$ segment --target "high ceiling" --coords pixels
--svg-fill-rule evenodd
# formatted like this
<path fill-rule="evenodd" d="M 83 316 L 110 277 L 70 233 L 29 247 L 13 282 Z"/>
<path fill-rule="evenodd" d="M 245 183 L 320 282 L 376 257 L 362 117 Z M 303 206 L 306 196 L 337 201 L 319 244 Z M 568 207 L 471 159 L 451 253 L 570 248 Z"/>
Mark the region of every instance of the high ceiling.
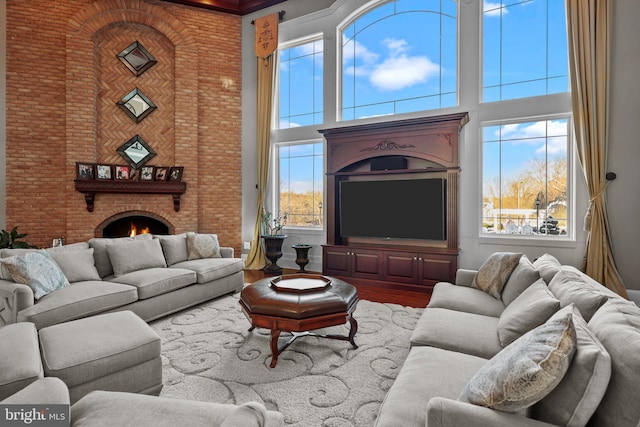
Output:
<path fill-rule="evenodd" d="M 240 15 L 245 15 L 285 1 L 287 0 L 165 0 L 170 2 L 208 9 Z"/>

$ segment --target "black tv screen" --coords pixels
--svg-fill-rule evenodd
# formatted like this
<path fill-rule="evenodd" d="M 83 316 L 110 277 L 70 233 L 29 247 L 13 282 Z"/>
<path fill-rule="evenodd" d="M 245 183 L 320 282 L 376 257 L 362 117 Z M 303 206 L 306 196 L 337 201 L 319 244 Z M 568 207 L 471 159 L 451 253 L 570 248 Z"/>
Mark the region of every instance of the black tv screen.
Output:
<path fill-rule="evenodd" d="M 340 234 L 344 237 L 358 237 L 392 239 L 413 239 L 446 240 L 446 179 L 442 178 L 427 179 L 380 180 L 374 181 L 340 181 L 339 197 Z"/>

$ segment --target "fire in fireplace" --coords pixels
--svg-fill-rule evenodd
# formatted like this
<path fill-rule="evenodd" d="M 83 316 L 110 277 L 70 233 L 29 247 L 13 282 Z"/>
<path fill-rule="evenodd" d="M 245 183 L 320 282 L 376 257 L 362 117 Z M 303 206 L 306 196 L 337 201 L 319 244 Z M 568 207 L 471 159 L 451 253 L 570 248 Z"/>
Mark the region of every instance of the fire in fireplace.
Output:
<path fill-rule="evenodd" d="M 119 237 L 134 236 L 140 234 L 150 233 L 155 234 L 171 234 L 168 225 L 157 219 L 148 216 L 138 215 L 132 215 L 116 219 L 107 224 L 102 230 L 102 237 Z"/>

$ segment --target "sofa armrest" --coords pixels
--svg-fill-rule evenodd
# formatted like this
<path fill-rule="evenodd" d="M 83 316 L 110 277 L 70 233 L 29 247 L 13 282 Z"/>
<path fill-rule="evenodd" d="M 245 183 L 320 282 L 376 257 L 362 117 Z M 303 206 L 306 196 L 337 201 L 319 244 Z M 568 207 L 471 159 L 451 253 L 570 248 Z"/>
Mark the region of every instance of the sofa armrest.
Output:
<path fill-rule="evenodd" d="M 426 408 L 427 414 L 426 426 L 431 427 L 449 427 L 473 425 L 475 427 L 550 427 L 554 425 L 526 417 L 521 415 L 503 412 L 467 403 L 441 397 L 435 397 L 429 401 Z"/>
<path fill-rule="evenodd" d="M 221 247 L 220 249 L 220 253 L 222 258 L 234 258 L 234 248 L 230 247 Z"/>
<path fill-rule="evenodd" d="M 34 297 L 32 289 L 29 286 L 5 280 L 0 280 L 0 326 L 17 322 L 17 316 L 20 311 L 30 306 L 34 305 Z"/>
<path fill-rule="evenodd" d="M 455 284 L 462 286 L 471 287 L 474 278 L 477 273 L 477 270 L 458 269 L 456 273 Z"/>
<path fill-rule="evenodd" d="M 57 377 L 46 377 L 38 379 L 19 391 L 10 396 L 0 403 L 4 404 L 70 404 L 69 392 L 65 383 Z"/>

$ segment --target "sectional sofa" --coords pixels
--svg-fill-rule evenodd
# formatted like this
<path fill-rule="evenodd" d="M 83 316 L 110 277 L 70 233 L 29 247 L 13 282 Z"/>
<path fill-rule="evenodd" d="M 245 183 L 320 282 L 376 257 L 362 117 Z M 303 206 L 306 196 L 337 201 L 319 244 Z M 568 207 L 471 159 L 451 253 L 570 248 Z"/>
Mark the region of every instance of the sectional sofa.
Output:
<path fill-rule="evenodd" d="M 123 238 L 93 238 L 88 241 L 44 250 L 16 249 L 0 249 L 0 325 L 18 322 L 32 322 L 39 329 L 55 324 L 107 312 L 130 310 L 147 322 L 222 295 L 241 290 L 244 283 L 244 260 L 234 257 L 233 248 L 220 247 L 216 234 L 183 233 L 167 236 L 146 234 Z M 21 283 L 15 283 L 14 274 L 21 277 Z"/>
<path fill-rule="evenodd" d="M 477 271 L 458 270 L 455 283 L 438 283 L 435 287 L 430 302 L 413 330 L 410 352 L 380 409 L 376 426 L 430 426 L 596 426 L 637 427 L 640 422 L 640 310 L 637 305 L 620 297 L 571 266 L 562 265 L 548 254 L 532 262 L 522 255 L 515 267 L 496 289 L 479 289 L 476 282 L 484 266 Z"/>

